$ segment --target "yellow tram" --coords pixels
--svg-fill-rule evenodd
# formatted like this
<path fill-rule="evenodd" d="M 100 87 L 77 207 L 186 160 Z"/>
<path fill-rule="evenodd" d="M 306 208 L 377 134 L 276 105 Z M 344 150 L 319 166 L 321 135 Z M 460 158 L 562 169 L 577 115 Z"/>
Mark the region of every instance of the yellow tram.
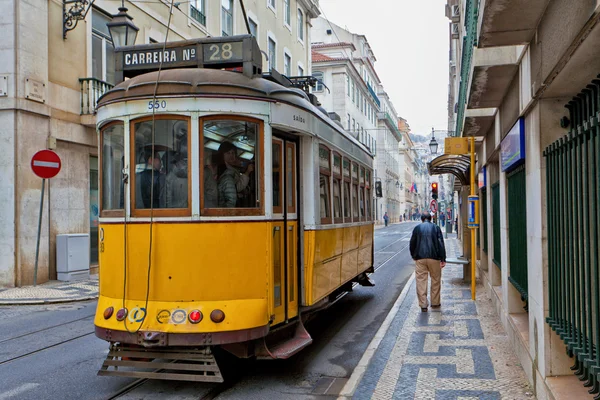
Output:
<path fill-rule="evenodd" d="M 99 374 L 182 380 L 219 381 L 223 380 L 210 350 L 216 345 L 239 357 L 288 358 L 312 342 L 302 323 L 308 315 L 331 304 L 358 283 L 372 286 L 367 274 L 373 271 L 372 152 L 335 123 L 308 92 L 312 77 L 287 79 L 274 72 L 262 75 L 260 52 L 254 38 L 248 35 L 221 38 L 211 38 L 160 45 L 146 45 L 117 49 L 117 74 L 123 81 L 99 99 L 97 115 L 99 136 L 101 207 L 99 234 L 100 292 L 95 320 L 96 336 L 111 343 L 111 348 Z"/>

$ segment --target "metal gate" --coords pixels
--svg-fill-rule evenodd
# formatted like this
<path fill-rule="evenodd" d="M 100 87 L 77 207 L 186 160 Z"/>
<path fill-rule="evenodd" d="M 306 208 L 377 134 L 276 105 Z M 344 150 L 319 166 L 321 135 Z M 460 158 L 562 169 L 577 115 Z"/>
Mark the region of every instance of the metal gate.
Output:
<path fill-rule="evenodd" d="M 481 205 L 482 215 L 482 219 L 481 217 L 482 223 L 480 228 L 483 232 L 483 244 L 481 247 L 483 251 L 487 253 L 488 249 L 487 247 L 488 245 L 487 240 L 488 242 L 488 231 L 487 208 L 487 188 L 482 188 L 480 193 L 481 199 L 480 201 Z"/>
<path fill-rule="evenodd" d="M 575 357 L 575 364 L 572 368 L 587 387 L 592 386 L 590 393 L 599 394 L 600 357 L 598 352 L 600 341 L 599 255 L 600 195 L 598 188 L 600 184 L 600 128 L 599 124 L 600 80 L 596 80 L 568 104 L 571 128 L 569 134 L 548 146 L 544 152 L 546 160 L 546 183 L 549 269 L 548 274 L 549 308 L 548 324 L 565 342 L 569 355 Z M 562 119 L 563 124 L 569 121 Z"/>
<path fill-rule="evenodd" d="M 507 196 L 508 216 L 508 221 L 509 275 L 508 279 L 520 293 L 524 301 L 527 301 L 528 295 L 527 260 L 527 233 L 526 224 L 527 220 L 526 211 L 526 181 L 525 166 L 521 165 L 514 170 L 507 174 L 507 180 L 508 192 Z"/>
<path fill-rule="evenodd" d="M 493 224 L 493 260 L 494 264 L 501 268 L 501 249 L 500 226 L 500 197 L 499 182 L 492 185 L 492 202 Z"/>

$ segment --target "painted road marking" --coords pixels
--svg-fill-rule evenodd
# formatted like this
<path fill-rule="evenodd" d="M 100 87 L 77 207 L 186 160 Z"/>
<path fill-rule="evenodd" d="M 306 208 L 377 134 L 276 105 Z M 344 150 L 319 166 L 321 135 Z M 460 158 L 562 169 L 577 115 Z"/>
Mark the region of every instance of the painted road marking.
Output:
<path fill-rule="evenodd" d="M 0 400 L 10 399 L 11 398 L 18 396 L 25 392 L 26 392 L 35 388 L 40 385 L 37 383 L 26 383 L 16 388 L 6 392 L 1 393 L 0 396 Z"/>

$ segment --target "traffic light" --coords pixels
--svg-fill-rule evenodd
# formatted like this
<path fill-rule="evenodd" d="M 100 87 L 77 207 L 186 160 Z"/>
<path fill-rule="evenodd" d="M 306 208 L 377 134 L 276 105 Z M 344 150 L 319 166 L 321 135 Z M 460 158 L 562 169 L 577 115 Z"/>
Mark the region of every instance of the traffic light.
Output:
<path fill-rule="evenodd" d="M 438 197 L 438 184 L 437 182 L 433 182 L 431 186 L 432 196 L 433 199 L 437 199 Z"/>
<path fill-rule="evenodd" d="M 382 185 L 381 181 L 376 181 L 375 184 L 375 189 L 376 197 L 381 198 L 382 196 Z"/>

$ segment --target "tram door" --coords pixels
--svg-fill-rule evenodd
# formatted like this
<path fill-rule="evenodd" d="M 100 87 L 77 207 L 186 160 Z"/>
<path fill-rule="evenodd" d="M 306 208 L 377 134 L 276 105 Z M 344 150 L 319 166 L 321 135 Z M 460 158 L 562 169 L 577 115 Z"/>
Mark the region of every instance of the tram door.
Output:
<path fill-rule="evenodd" d="M 272 298 L 274 309 L 274 325 L 298 316 L 298 207 L 297 202 L 298 196 L 296 192 L 297 184 L 297 162 L 296 143 L 282 138 L 274 137 L 272 144 L 273 210 L 274 221 L 272 226 L 273 232 L 273 251 Z"/>

